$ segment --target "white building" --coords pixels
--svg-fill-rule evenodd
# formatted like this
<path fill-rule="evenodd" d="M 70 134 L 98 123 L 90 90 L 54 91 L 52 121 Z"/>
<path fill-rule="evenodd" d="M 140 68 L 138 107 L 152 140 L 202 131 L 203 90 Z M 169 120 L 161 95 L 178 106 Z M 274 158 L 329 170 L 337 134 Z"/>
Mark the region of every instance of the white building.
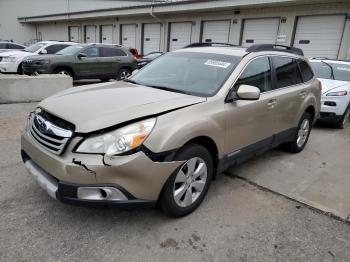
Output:
<path fill-rule="evenodd" d="M 45 0 L 37 0 L 29 2 L 38 2 L 40 11 L 29 11 L 18 3 L 28 3 L 23 0 L 0 0 L 0 38 L 8 38 L 22 42 L 32 38 L 46 40 L 50 39 L 69 40 L 84 42 L 110 42 L 135 47 L 143 53 L 160 50 L 165 51 L 171 51 L 193 42 L 225 42 L 233 44 L 246 46 L 259 43 L 273 43 L 285 45 L 290 45 L 302 48 L 308 57 L 324 57 L 344 59 L 350 59 L 350 0 L 224 0 L 210 1 L 206 0 L 170 1 L 124 1 L 102 0 L 69 0 L 65 1 Z M 9 13 L 16 14 L 17 29 L 9 32 L 4 29 L 3 13 L 7 13 L 9 2 L 17 2 L 16 10 L 11 9 Z M 67 5 L 58 5 L 57 2 L 65 2 L 70 4 L 68 11 Z M 20 39 L 15 35 L 19 32 Z M 52 8 L 56 3 L 57 7 Z"/>

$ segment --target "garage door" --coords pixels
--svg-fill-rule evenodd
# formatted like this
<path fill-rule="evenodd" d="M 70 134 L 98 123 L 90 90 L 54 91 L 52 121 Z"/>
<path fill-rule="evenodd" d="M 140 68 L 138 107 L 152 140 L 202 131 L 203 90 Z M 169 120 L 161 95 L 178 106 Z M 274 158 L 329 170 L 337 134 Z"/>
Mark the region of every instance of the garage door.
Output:
<path fill-rule="evenodd" d="M 76 42 L 81 42 L 81 40 L 80 27 L 76 26 L 70 26 L 69 29 L 69 41 Z"/>
<path fill-rule="evenodd" d="M 160 24 L 144 24 L 143 46 L 143 54 L 145 54 L 156 51 L 160 51 L 161 35 L 161 28 Z"/>
<path fill-rule="evenodd" d="M 96 35 L 96 26 L 85 26 L 85 42 L 88 43 L 95 43 L 97 42 Z"/>
<path fill-rule="evenodd" d="M 275 44 L 278 32 L 280 18 L 269 18 L 267 19 L 248 19 L 244 20 L 243 29 L 242 42 L 242 46 L 248 47 L 254 44 Z"/>
<path fill-rule="evenodd" d="M 111 44 L 113 43 L 113 26 L 111 25 L 102 25 L 101 28 L 101 41 L 102 43 Z"/>
<path fill-rule="evenodd" d="M 202 35 L 202 42 L 215 42 L 228 43 L 229 39 L 230 25 L 230 20 L 226 20 L 222 21 L 207 21 L 203 22 Z"/>
<path fill-rule="evenodd" d="M 190 44 L 191 42 L 192 27 L 192 23 L 188 22 L 183 22 L 179 23 L 170 23 L 169 51 L 171 51 L 182 48 L 185 46 Z"/>
<path fill-rule="evenodd" d="M 337 58 L 340 46 L 344 28 L 345 22 L 345 15 L 325 15 L 323 16 L 307 16 L 298 18 L 294 41 L 294 46 L 303 49 L 304 53 L 307 57 L 326 57 L 334 59 Z"/>
<path fill-rule="evenodd" d="M 121 25 L 121 44 L 128 47 L 132 47 L 135 48 L 136 46 L 136 25 L 134 24 L 130 24 L 128 25 Z"/>

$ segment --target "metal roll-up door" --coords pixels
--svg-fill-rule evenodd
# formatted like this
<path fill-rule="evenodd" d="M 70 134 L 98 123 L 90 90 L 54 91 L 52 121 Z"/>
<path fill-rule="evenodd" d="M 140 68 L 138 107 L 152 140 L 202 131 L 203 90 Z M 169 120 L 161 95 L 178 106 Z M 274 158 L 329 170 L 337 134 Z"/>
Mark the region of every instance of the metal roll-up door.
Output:
<path fill-rule="evenodd" d="M 161 37 L 161 25 L 159 24 L 144 24 L 143 41 L 143 54 L 147 54 L 151 52 L 158 51 L 160 51 Z"/>
<path fill-rule="evenodd" d="M 111 25 L 102 25 L 101 28 L 101 43 L 110 44 L 114 43 L 113 42 L 113 26 Z"/>
<path fill-rule="evenodd" d="M 171 23 L 170 26 L 169 48 L 169 51 L 173 51 L 177 49 L 183 48 L 185 46 L 190 44 L 191 42 L 192 27 L 192 23 L 190 22 L 178 22 L 174 23 Z"/>
<path fill-rule="evenodd" d="M 293 46 L 300 48 L 304 51 L 305 56 L 310 57 L 325 57 L 333 59 L 337 59 L 340 46 L 341 42 L 345 24 L 346 15 L 319 15 L 317 16 L 303 16 L 298 18 L 297 23 L 294 39 Z"/>
<path fill-rule="evenodd" d="M 121 44 L 125 46 L 135 48 L 136 46 L 136 25 L 134 24 L 123 24 L 125 25 L 121 25 Z"/>
<path fill-rule="evenodd" d="M 97 38 L 95 37 L 97 37 L 96 26 L 94 25 L 90 26 L 85 26 L 85 42 L 88 43 L 95 43 L 97 42 Z"/>
<path fill-rule="evenodd" d="M 204 21 L 202 27 L 203 25 L 202 32 L 202 42 L 214 42 L 227 43 L 229 42 L 230 24 L 230 20 L 223 20 L 221 21 Z"/>
<path fill-rule="evenodd" d="M 242 46 L 248 47 L 254 44 L 275 44 L 277 39 L 280 18 L 262 18 L 260 19 L 248 19 L 244 20 L 243 27 L 242 42 Z"/>

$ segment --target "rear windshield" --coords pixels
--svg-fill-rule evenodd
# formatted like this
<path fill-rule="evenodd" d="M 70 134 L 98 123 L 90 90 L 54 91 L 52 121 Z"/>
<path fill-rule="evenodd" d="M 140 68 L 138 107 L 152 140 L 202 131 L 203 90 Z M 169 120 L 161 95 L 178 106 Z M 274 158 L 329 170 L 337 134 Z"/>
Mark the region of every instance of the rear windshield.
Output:
<path fill-rule="evenodd" d="M 350 81 L 350 61 L 349 64 L 337 63 L 326 61 L 314 61 L 312 62 L 311 63 L 311 67 L 312 66 L 316 76 L 318 78 L 330 79 L 344 81 Z"/>
<path fill-rule="evenodd" d="M 174 52 L 163 55 L 145 67 L 132 77 L 130 80 L 138 84 L 156 88 L 165 89 L 170 91 L 187 93 L 189 94 L 203 96 L 212 96 L 217 92 L 229 76 L 241 59 L 242 57 L 217 54 L 190 52 Z"/>

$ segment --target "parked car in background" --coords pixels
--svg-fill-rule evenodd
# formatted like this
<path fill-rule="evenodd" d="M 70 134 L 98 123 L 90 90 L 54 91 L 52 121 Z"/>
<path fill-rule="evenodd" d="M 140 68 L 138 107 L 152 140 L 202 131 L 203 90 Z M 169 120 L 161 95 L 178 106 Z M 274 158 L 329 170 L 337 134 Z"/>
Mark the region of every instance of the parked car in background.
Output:
<path fill-rule="evenodd" d="M 22 63 L 24 59 L 30 56 L 35 55 L 39 55 L 54 54 L 63 49 L 69 46 L 77 44 L 72 42 L 50 41 L 43 41 L 34 44 L 22 50 L 15 51 L 11 51 L 0 53 L 0 73 L 15 73 L 22 74 Z"/>
<path fill-rule="evenodd" d="M 138 68 L 140 69 L 155 59 L 164 54 L 163 52 L 152 52 L 147 54 L 141 58 L 137 59 Z"/>
<path fill-rule="evenodd" d="M 80 87 L 64 91 L 42 101 L 36 110 L 29 115 L 27 128 L 21 139 L 22 158 L 28 170 L 49 195 L 66 203 L 91 206 L 150 206 L 158 203 L 167 214 L 177 217 L 187 215 L 196 209 L 203 200 L 214 177 L 231 166 L 282 144 L 292 153 L 301 152 L 307 143 L 312 126 L 319 114 L 321 96 L 319 82 L 313 75 L 307 60 L 300 49 L 287 47 L 283 49 L 270 45 L 257 45 L 247 48 L 229 47 L 223 46 L 187 48 L 168 53 L 160 57 L 125 81 L 121 81 L 97 88 L 93 86 Z M 79 45 L 65 49 L 80 49 L 73 54 L 87 54 L 86 48 L 100 48 L 96 46 L 83 47 Z"/>
<path fill-rule="evenodd" d="M 320 121 L 331 122 L 335 123 L 338 128 L 345 128 L 349 125 L 350 119 L 350 61 L 345 61 L 333 60 L 322 58 L 310 60 L 316 76 L 322 83 L 321 115 Z"/>
<path fill-rule="evenodd" d="M 21 50 L 27 47 L 24 46 L 19 44 L 6 41 L 0 41 L 0 53 L 8 51 L 19 50 Z"/>
<path fill-rule="evenodd" d="M 110 79 L 125 79 L 130 76 L 133 70 L 137 68 L 137 64 L 135 59 L 131 53 L 126 48 L 115 45 L 99 44 L 78 44 L 62 50 L 55 55 L 37 56 L 33 56 L 26 58 L 23 62 L 23 72 L 26 74 L 32 74 L 36 73 L 43 74 L 63 74 L 71 76 L 74 80 L 83 79 L 100 79 L 103 81 L 107 81 Z"/>

